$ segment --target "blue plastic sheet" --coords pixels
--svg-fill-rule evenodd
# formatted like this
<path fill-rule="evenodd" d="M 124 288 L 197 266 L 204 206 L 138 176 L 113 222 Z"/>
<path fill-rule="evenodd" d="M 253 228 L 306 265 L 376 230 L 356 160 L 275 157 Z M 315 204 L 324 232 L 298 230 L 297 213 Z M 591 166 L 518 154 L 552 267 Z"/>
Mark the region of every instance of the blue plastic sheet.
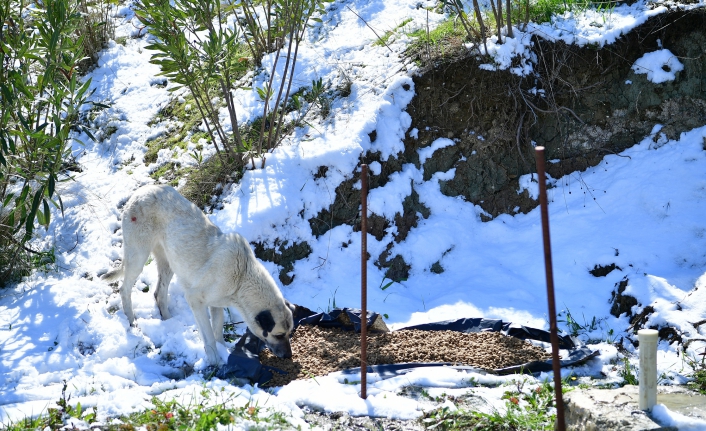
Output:
<path fill-rule="evenodd" d="M 217 371 L 216 376 L 222 379 L 244 379 L 262 385 L 268 382 L 275 372 L 286 373 L 276 368 L 262 365 L 259 359 L 259 353 L 267 346 L 247 329 L 245 333 L 236 344 L 231 353 L 226 364 Z M 417 325 L 403 328 L 429 331 L 450 330 L 468 333 L 489 331 L 498 332 L 524 340 L 550 341 L 550 335 L 548 331 L 517 325 L 497 319 L 468 318 Z M 326 313 L 315 313 L 305 307 L 296 306 L 294 317 L 295 330 L 298 325 L 314 325 L 327 328 L 337 328 L 359 332 L 361 327 L 361 310 L 348 308 L 336 309 Z M 596 356 L 598 352 L 579 346 L 575 340 L 567 336 L 559 336 L 559 348 L 569 351 L 568 357 L 560 361 L 562 367 L 579 365 Z M 416 368 L 435 366 L 452 366 L 448 363 L 405 363 L 399 364 L 373 365 L 366 368 L 369 373 L 377 373 L 384 378 L 406 373 Z M 526 373 L 534 373 L 552 370 L 552 360 L 532 362 L 496 370 L 481 370 L 473 367 L 453 366 L 455 369 L 483 371 L 497 374 Z M 367 312 L 367 324 L 370 328 L 381 317 L 377 312 Z M 360 367 L 342 371 L 347 374 L 356 374 L 360 372 Z"/>

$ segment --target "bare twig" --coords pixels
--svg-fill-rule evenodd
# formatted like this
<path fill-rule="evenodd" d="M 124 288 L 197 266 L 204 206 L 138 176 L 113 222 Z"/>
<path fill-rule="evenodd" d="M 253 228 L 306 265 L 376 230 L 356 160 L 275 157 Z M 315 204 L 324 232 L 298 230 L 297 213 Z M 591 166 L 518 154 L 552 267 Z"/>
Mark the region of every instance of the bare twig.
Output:
<path fill-rule="evenodd" d="M 481 12 L 479 5 L 478 0 L 473 0 L 474 9 L 476 17 L 479 23 L 481 30 L 481 36 L 485 50 L 485 54 L 488 55 L 489 53 L 487 48 L 486 37 L 486 31 Z"/>
<path fill-rule="evenodd" d="M 694 328 L 698 328 L 700 326 L 704 324 L 706 324 L 706 319 L 703 319 L 697 322 L 692 323 L 692 325 Z"/>
<path fill-rule="evenodd" d="M 469 26 L 465 17 L 465 14 L 457 2 L 453 2 L 454 6 L 455 7 L 460 21 L 466 31 L 467 35 L 468 35 L 469 39 L 473 37 L 480 38 L 481 36 L 474 28 Z"/>
<path fill-rule="evenodd" d="M 512 17 L 511 0 L 506 0 L 507 22 L 507 37 L 512 38 L 514 37 L 513 33 L 512 24 Z"/>
<path fill-rule="evenodd" d="M 495 0 L 491 0 L 490 3 L 493 15 L 495 18 L 496 24 L 498 27 L 498 31 L 500 27 L 498 16 L 498 12 L 497 9 L 495 5 Z M 502 43 L 502 37 L 499 31 L 498 32 L 498 43 Z"/>
<path fill-rule="evenodd" d="M 544 110 L 540 108 L 535 105 L 530 101 L 524 98 L 525 102 L 534 110 L 544 113 L 557 114 L 561 111 L 567 111 L 578 121 L 583 125 L 586 125 L 575 112 L 569 108 L 562 106 L 558 106 L 551 110 Z"/>
<path fill-rule="evenodd" d="M 524 157 L 522 153 L 520 139 L 521 132 L 524 124 L 524 119 L 526 112 L 523 112 L 518 123 L 518 125 L 516 133 L 516 144 L 518 152 L 526 168 L 529 166 Z"/>
<path fill-rule="evenodd" d="M 345 6 L 360 19 L 364 22 L 367 27 L 371 29 L 378 39 L 379 40 L 392 52 L 394 52 L 387 44 L 384 39 L 380 37 L 373 27 L 370 26 L 364 18 L 363 18 L 356 12 L 348 6 Z"/>

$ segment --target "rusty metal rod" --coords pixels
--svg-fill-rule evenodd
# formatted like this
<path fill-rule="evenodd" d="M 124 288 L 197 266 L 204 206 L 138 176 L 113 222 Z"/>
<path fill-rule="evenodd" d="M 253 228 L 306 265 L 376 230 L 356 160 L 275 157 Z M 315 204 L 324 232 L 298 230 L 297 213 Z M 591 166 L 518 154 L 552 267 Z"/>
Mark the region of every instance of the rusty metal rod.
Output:
<path fill-rule="evenodd" d="M 545 267 L 548 302 L 548 311 L 550 323 L 550 338 L 552 350 L 552 359 L 557 415 L 556 429 L 559 431 L 565 431 L 564 407 L 562 391 L 558 341 L 558 336 L 556 312 L 553 276 L 551 251 L 547 195 L 546 190 L 544 146 L 536 146 L 535 151 L 539 187 L 541 218 L 543 235 Z"/>
<path fill-rule="evenodd" d="M 361 399 L 367 399 L 367 204 L 368 182 L 368 164 L 362 164 L 361 169 Z"/>

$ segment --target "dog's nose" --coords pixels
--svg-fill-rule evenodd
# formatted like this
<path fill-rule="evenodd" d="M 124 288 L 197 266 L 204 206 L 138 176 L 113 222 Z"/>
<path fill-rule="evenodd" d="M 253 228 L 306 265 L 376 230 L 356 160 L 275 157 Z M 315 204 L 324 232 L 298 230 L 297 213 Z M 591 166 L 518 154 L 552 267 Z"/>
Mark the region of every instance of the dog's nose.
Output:
<path fill-rule="evenodd" d="M 280 358 L 288 359 L 292 357 L 292 354 L 291 345 L 288 343 L 284 344 L 281 344 L 276 346 L 272 346 L 272 350 L 274 354 Z"/>

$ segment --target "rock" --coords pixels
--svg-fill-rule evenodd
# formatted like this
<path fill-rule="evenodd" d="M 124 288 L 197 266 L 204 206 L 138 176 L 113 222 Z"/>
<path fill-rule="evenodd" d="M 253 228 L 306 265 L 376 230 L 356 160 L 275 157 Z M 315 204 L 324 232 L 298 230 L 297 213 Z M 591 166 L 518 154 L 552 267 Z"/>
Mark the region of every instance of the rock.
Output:
<path fill-rule="evenodd" d="M 324 413 L 310 410 L 307 406 L 303 408 L 305 414 L 304 418 L 309 425 L 331 430 L 347 430 L 374 431 L 378 430 L 395 431 L 419 431 L 424 430 L 423 425 L 416 420 L 396 420 L 384 418 L 362 417 L 352 417 L 348 413 L 344 412 Z"/>
<path fill-rule="evenodd" d="M 566 430 L 581 431 L 620 430 L 626 431 L 661 430 L 659 431 L 678 430 L 673 427 L 664 427 L 653 420 L 649 413 L 642 411 L 638 408 L 638 386 L 628 385 L 618 389 L 577 389 L 564 394 Z M 684 415 L 706 419 L 706 396 L 688 390 L 680 387 L 659 387 L 658 391 L 657 404 L 663 404 L 669 409 Z"/>

